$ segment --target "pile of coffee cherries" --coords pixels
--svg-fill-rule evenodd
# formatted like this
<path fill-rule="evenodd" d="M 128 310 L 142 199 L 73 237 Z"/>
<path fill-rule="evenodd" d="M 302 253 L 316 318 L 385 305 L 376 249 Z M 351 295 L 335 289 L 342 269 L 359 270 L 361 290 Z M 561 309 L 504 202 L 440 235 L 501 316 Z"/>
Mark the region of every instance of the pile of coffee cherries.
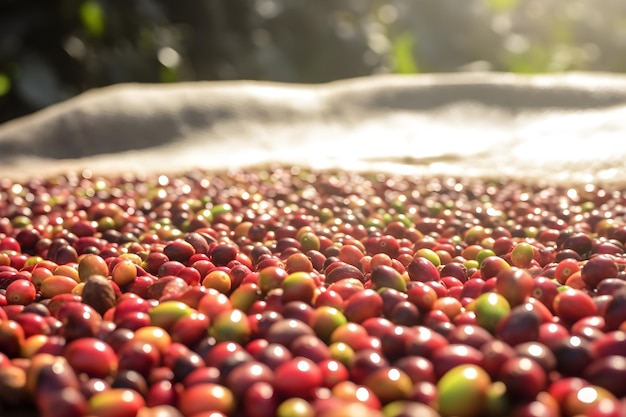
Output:
<path fill-rule="evenodd" d="M 333 417 L 458 416 L 614 417 L 626 415 L 626 204 L 626 191 L 618 186 L 538 184 L 507 179 L 437 178 L 271 166 L 220 172 L 193 170 L 175 175 L 129 174 L 98 176 L 88 170 L 19 182 L 0 178 L 0 412 L 3 416 L 184 417 Z"/>

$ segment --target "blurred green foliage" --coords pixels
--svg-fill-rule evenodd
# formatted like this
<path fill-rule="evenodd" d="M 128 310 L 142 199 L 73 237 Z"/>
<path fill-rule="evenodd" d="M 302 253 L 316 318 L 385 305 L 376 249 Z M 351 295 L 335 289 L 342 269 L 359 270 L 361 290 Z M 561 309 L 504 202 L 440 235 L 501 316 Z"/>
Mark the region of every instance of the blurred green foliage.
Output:
<path fill-rule="evenodd" d="M 458 71 L 509 71 L 527 73 L 580 70 L 626 72 L 626 0 L 203 0 L 0 0 L 0 122 L 29 113 L 92 88 L 122 82 L 171 82 L 187 80 L 249 79 L 313 83 L 379 73 L 451 72 Z"/>

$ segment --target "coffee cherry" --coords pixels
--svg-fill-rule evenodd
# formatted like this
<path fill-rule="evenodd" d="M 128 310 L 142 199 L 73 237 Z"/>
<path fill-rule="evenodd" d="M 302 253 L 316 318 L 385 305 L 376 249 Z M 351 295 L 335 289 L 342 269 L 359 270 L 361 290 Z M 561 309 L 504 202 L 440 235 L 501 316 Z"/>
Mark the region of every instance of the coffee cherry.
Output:
<path fill-rule="evenodd" d="M 626 322 L 623 247 L 626 240 L 620 185 L 551 185 L 507 179 L 439 178 L 273 166 L 217 172 L 190 170 L 179 175 L 111 175 L 73 174 L 16 182 L 4 179 L 0 188 L 0 402 L 48 413 L 50 403 L 63 415 L 197 415 L 299 416 L 386 415 L 602 415 L 618 413 L 623 391 Z"/>

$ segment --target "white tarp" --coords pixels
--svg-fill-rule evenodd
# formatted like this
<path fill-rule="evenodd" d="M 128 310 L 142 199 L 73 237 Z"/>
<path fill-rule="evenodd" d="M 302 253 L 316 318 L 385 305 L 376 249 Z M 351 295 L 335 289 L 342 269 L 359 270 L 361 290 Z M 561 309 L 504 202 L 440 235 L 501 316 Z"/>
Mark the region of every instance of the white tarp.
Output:
<path fill-rule="evenodd" d="M 95 90 L 22 119 L 0 125 L 0 177 L 23 178 L 34 175 L 49 175 L 60 171 L 90 169 L 99 175 L 122 171 L 176 172 L 193 168 L 224 169 L 274 162 L 327 168 L 392 171 L 419 175 L 496 176 L 578 182 L 620 182 L 626 178 L 626 75 L 578 73 L 527 76 L 498 73 L 461 73 L 451 74 L 400 76 L 374 76 L 319 85 L 280 84 L 256 82 L 200 82 L 163 85 L 121 85 Z"/>

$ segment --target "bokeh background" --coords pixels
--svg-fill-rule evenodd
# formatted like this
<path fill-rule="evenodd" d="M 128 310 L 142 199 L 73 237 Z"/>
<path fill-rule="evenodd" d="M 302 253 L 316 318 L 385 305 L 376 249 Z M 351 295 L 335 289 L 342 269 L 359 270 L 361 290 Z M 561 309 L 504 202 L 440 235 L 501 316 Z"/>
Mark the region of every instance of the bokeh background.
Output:
<path fill-rule="evenodd" d="M 379 73 L 409 73 L 475 71 L 510 71 L 520 73 L 536 73 L 570 71 L 626 72 L 626 0 L 213 0 L 0 0 L 0 123 L 38 110 L 92 88 L 123 82 L 173 82 L 191 80 L 216 80 L 245 79 L 315 83 Z"/>

